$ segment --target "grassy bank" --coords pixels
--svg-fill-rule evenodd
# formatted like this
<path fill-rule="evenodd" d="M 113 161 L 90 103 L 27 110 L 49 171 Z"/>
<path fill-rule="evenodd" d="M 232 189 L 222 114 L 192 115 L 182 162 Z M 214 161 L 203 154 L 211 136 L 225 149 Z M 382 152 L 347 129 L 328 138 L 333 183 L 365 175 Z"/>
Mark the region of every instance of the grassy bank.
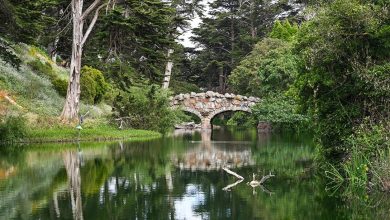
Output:
<path fill-rule="evenodd" d="M 119 130 L 116 128 L 108 126 L 101 126 L 94 128 L 85 128 L 80 131 L 80 137 L 79 137 L 77 129 L 68 127 L 62 128 L 57 128 L 43 129 L 39 128 L 33 129 L 28 133 L 27 137 L 15 142 L 35 143 L 52 142 L 74 142 L 78 140 L 83 141 L 97 141 L 120 140 L 144 140 L 148 139 L 157 138 L 161 136 L 161 134 L 157 132 L 144 130 L 136 130 L 132 129 L 126 130 Z"/>

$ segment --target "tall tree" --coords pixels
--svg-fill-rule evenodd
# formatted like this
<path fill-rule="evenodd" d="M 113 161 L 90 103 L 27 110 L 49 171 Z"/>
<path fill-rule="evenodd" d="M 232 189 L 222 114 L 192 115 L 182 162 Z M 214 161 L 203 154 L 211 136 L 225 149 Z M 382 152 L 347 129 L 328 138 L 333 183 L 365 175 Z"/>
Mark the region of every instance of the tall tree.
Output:
<path fill-rule="evenodd" d="M 102 70 L 108 80 L 112 82 L 115 86 L 124 91 L 128 90 L 130 86 L 144 82 L 147 79 L 155 83 L 161 83 L 163 72 L 166 59 L 166 52 L 170 45 L 174 44 L 173 39 L 169 38 L 171 19 L 174 9 L 170 7 L 167 2 L 159 0 L 137 1 L 139 0 L 126 0 L 124 1 L 118 1 L 114 8 L 111 7 L 109 12 L 102 16 L 102 21 L 97 24 L 93 35 L 87 44 L 87 48 L 84 61 L 88 64 Z"/>
<path fill-rule="evenodd" d="M 60 117 L 64 121 L 70 121 L 74 120 L 78 118 L 79 111 L 80 97 L 80 82 L 81 60 L 82 53 L 84 45 L 96 22 L 99 14 L 100 9 L 104 7 L 106 4 L 101 4 L 101 0 L 96 0 L 83 12 L 84 0 L 72 0 L 71 5 L 72 11 L 73 31 L 72 48 L 72 52 L 70 68 L 70 73 L 69 82 L 68 86 L 66 99 L 64 107 Z M 95 11 L 94 15 L 88 27 L 84 34 L 83 26 L 89 14 L 93 12 Z"/>
<path fill-rule="evenodd" d="M 193 0 L 187 1 L 173 0 L 169 3 L 171 7 L 176 9 L 171 19 L 171 23 L 170 27 L 169 38 L 173 40 L 177 41 L 179 36 L 188 28 L 190 19 L 194 18 L 195 14 L 201 15 L 203 8 L 200 0 Z M 174 53 L 173 44 L 168 50 L 167 55 L 167 63 L 164 74 L 164 78 L 162 86 L 164 88 L 168 88 L 170 83 L 173 65 L 173 61 L 172 54 Z"/>
<path fill-rule="evenodd" d="M 234 70 L 241 60 L 249 54 L 256 42 L 257 42 L 268 33 L 278 14 L 285 10 L 281 6 L 282 2 L 266 0 L 214 0 L 210 5 L 210 16 L 204 17 L 200 26 L 194 30 L 195 36 L 193 40 L 198 43 L 203 50 L 199 52 L 192 61 L 193 66 L 195 66 L 193 74 L 199 74 L 199 85 L 208 89 L 216 89 L 222 92 L 228 91 L 227 80 L 232 70 Z"/>

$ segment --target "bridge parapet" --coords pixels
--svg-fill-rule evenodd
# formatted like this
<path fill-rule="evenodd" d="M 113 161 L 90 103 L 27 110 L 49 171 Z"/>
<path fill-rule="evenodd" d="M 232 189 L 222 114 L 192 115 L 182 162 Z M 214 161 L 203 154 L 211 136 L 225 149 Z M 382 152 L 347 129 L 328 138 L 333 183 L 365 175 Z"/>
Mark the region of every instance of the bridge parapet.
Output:
<path fill-rule="evenodd" d="M 180 108 L 184 111 L 190 112 L 196 115 L 201 118 L 202 124 L 202 128 L 208 129 L 211 128 L 210 122 L 214 116 L 220 113 L 228 111 L 240 111 L 251 112 L 251 107 L 260 101 L 260 99 L 256 97 L 250 97 L 229 93 L 221 94 L 216 92 L 208 91 L 204 93 L 198 93 L 180 94 L 172 97 L 171 102 L 171 106 L 175 108 Z"/>

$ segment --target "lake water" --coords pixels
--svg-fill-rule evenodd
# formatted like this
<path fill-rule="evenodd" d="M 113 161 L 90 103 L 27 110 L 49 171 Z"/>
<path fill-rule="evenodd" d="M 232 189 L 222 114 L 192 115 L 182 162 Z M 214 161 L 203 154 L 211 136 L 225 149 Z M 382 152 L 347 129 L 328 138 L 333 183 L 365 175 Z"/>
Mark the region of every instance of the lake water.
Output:
<path fill-rule="evenodd" d="M 244 219 L 385 219 L 389 218 L 389 204 L 387 196 L 377 196 L 371 195 L 363 200 L 357 199 L 352 201 L 339 198 L 334 193 L 315 172 L 320 172 L 314 165 L 315 149 L 309 135 L 300 135 L 288 133 L 274 134 L 258 134 L 256 130 L 219 129 L 212 132 L 189 132 L 177 131 L 171 136 L 151 141 L 139 142 L 94 143 L 68 144 L 61 145 L 51 144 L 17 147 L 0 147 L 0 219 Z M 270 173 L 276 176 L 267 180 L 263 186 L 252 188 L 249 184 L 255 174 L 257 180 Z M 245 178 L 242 182 L 223 171 L 221 167 L 227 167 Z"/>

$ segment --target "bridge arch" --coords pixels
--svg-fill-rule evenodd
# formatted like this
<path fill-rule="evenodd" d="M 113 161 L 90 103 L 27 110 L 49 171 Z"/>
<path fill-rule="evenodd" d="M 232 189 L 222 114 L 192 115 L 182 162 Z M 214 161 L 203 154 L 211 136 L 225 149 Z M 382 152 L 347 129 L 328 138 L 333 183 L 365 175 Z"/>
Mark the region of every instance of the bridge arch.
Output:
<path fill-rule="evenodd" d="M 200 119 L 204 118 L 203 117 L 200 112 L 195 109 L 188 107 L 182 107 L 181 110 L 185 112 L 191 113 L 195 115 Z"/>
<path fill-rule="evenodd" d="M 186 112 L 189 112 L 196 115 L 201 119 L 201 123 L 202 129 L 211 129 L 211 120 L 217 115 L 224 112 L 233 111 L 242 111 L 246 112 L 251 113 L 251 107 L 260 101 L 260 99 L 255 97 L 249 97 L 238 95 L 231 94 L 227 93 L 225 94 L 221 94 L 210 91 L 204 93 L 200 93 L 180 94 L 175 96 L 171 98 L 171 108 L 179 108 Z"/>
<path fill-rule="evenodd" d="M 226 112 L 233 112 L 240 111 L 250 113 L 252 113 L 251 109 L 248 107 L 232 107 L 230 108 L 225 108 L 216 110 L 209 115 L 208 118 L 210 120 L 206 120 L 205 123 L 209 122 L 209 124 L 202 124 L 202 129 L 204 125 L 204 128 L 211 129 L 212 127 L 211 120 L 212 122 L 213 118 L 219 114 Z"/>

